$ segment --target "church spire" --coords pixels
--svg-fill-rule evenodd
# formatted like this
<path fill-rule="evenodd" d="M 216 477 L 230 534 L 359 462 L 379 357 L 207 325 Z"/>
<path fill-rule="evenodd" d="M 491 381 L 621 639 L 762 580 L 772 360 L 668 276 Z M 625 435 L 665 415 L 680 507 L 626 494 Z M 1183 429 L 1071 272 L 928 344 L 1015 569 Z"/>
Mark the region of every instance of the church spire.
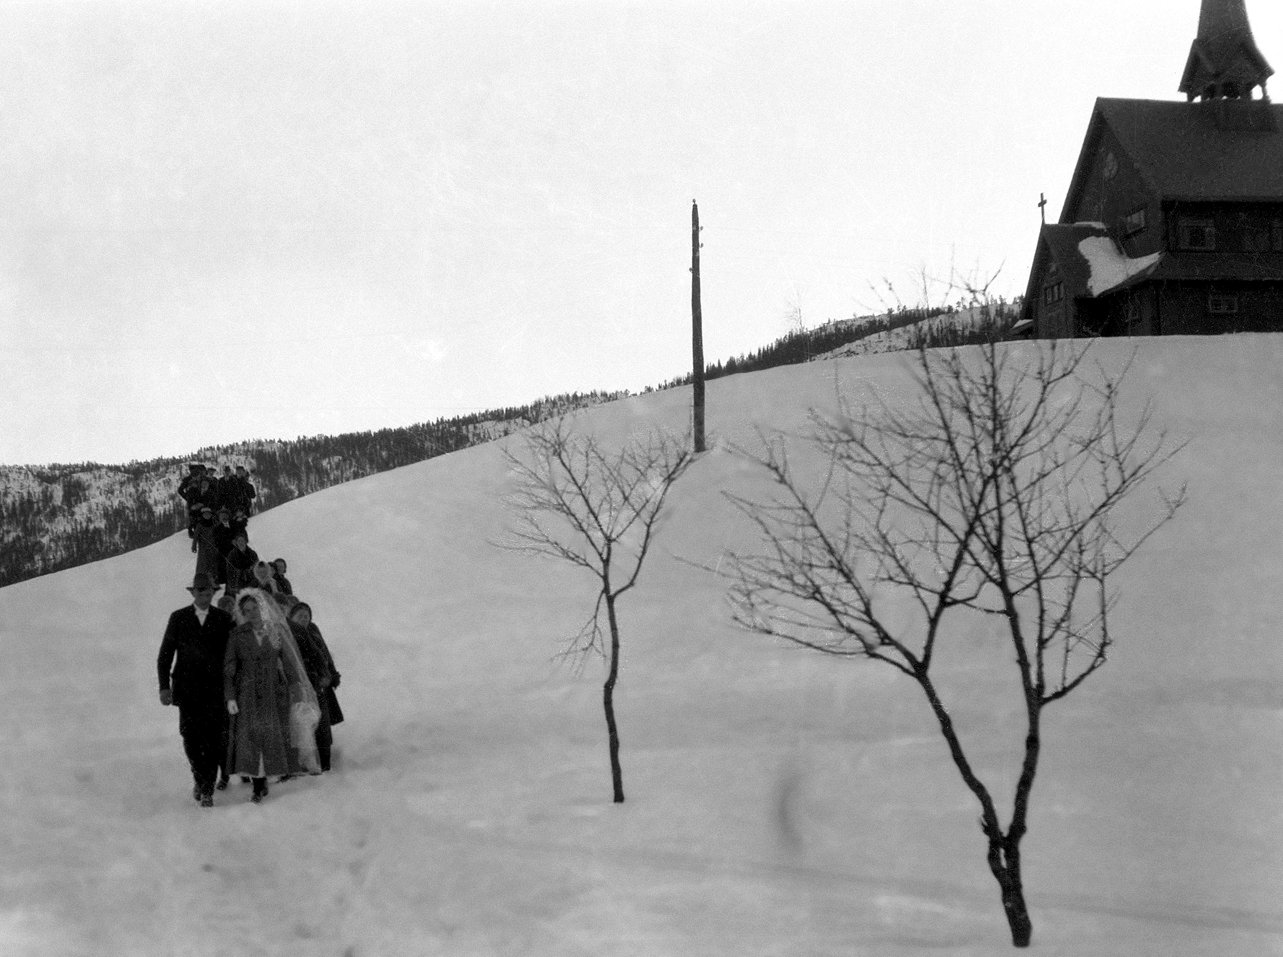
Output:
<path fill-rule="evenodd" d="M 1179 88 L 1189 100 L 1250 99 L 1254 88 L 1260 86 L 1263 99 L 1267 99 L 1266 81 L 1274 72 L 1257 47 L 1248 20 L 1245 0 L 1202 0 L 1197 37 L 1191 46 Z"/>

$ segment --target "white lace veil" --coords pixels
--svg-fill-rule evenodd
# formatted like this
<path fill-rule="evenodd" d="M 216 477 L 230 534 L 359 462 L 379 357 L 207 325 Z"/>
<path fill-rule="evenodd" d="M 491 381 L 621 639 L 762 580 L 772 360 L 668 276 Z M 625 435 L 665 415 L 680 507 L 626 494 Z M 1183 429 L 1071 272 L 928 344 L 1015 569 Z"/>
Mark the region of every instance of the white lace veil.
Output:
<path fill-rule="evenodd" d="M 279 649 L 287 683 L 290 706 L 288 724 L 289 743 L 302 770 L 313 772 L 321 770 L 316 746 L 315 733 L 320 717 L 320 708 L 304 667 L 295 639 L 280 607 L 270 594 L 258 588 L 244 588 L 236 594 L 235 620 L 240 624 L 250 623 L 241 610 L 240 603 L 244 597 L 253 597 L 257 603 L 261 621 L 254 629 Z"/>

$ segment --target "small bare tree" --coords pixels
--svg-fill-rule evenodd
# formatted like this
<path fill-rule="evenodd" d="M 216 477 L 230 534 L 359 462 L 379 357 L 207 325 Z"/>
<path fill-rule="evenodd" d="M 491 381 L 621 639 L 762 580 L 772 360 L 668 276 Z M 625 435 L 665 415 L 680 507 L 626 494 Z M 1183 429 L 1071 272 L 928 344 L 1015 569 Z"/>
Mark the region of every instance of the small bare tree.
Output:
<path fill-rule="evenodd" d="M 599 585 L 594 609 L 582 629 L 569 642 L 563 655 L 581 663 L 594 653 L 607 661 L 607 675 L 603 689 L 614 803 L 624 802 L 620 748 L 613 696 L 619 673 L 621 644 L 617 608 L 619 599 L 635 586 L 657 531 L 668 491 L 693 460 L 687 443 L 658 433 L 627 443 L 618 453 L 605 450 L 594 437 L 572 433 L 563 417 L 528 434 L 524 455 L 507 452 L 516 490 L 507 503 L 517 516 L 510 548 L 562 560 L 592 573 Z"/>
<path fill-rule="evenodd" d="M 828 466 L 817 482 L 795 475 L 780 441 L 753 456 L 774 482 L 766 501 L 731 498 L 760 532 L 763 549 L 724 562 L 735 619 L 743 627 L 831 655 L 871 659 L 899 670 L 923 692 L 961 777 L 979 803 L 989 869 L 997 881 L 1015 947 L 1028 946 L 1033 933 L 1022 887 L 1021 850 L 1039 758 L 1044 709 L 1074 691 L 1105 663 L 1113 637 L 1108 616 L 1116 598 L 1109 578 L 1154 531 L 1173 516 L 1185 494 L 1159 495 L 1161 508 L 1139 527 L 1132 512 L 1122 533 L 1114 520 L 1116 508 L 1177 450 L 1150 428 L 1148 407 L 1130 426 L 1119 421 L 1118 388 L 1125 375 L 1088 374 L 1086 347 L 1053 343 L 1012 349 L 994 343 L 966 350 L 919 353 L 915 377 L 922 400 L 905 408 L 854 409 L 843 401 L 836 416 L 813 414 L 810 438 Z M 1009 818 L 1004 827 L 993 794 L 970 760 L 931 668 L 947 630 L 968 614 L 997 623 L 1006 635 L 1023 698 L 1024 745 Z M 898 625 L 907 604 L 911 625 Z"/>

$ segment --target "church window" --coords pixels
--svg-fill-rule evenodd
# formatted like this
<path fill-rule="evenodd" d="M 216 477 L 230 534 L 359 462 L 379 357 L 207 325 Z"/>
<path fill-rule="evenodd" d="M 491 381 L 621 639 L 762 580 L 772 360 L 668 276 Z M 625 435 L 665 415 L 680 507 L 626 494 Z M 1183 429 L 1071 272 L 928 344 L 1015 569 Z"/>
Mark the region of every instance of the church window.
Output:
<path fill-rule="evenodd" d="M 1209 293 L 1208 308 L 1210 314 L 1217 315 L 1237 314 L 1239 305 L 1237 296 L 1217 293 Z"/>
<path fill-rule="evenodd" d="M 1146 227 L 1146 210 L 1143 206 L 1125 215 L 1123 222 L 1123 231 L 1125 236 L 1131 236 L 1143 231 Z"/>
<path fill-rule="evenodd" d="M 1216 228 L 1213 220 L 1184 218 L 1179 221 L 1178 228 L 1178 241 L 1180 249 L 1196 251 L 1210 251 L 1216 249 Z"/>

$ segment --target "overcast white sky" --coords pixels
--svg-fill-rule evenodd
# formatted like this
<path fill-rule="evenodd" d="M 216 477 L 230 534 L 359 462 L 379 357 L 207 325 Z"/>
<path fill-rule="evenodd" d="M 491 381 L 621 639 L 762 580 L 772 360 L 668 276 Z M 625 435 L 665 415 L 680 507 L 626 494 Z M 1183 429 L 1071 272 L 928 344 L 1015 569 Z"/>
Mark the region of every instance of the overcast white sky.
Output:
<path fill-rule="evenodd" d="M 919 300 L 918 274 L 987 276 L 1001 268 L 997 292 L 1022 293 L 1037 228 L 1040 190 L 1057 218 L 1095 96 L 1180 99 L 1175 87 L 1197 25 L 1199 0 L 1010 0 L 813 3 L 263 3 L 0 3 L 0 463 L 107 462 L 185 454 L 204 444 L 396 426 L 578 390 L 646 387 L 689 368 L 690 200 L 700 202 L 705 353 L 710 360 L 750 351 L 787 332 L 794 307 L 808 324 L 878 311 L 895 299 Z M 1266 58 L 1283 65 L 1283 4 L 1248 0 L 1253 27 Z"/>

